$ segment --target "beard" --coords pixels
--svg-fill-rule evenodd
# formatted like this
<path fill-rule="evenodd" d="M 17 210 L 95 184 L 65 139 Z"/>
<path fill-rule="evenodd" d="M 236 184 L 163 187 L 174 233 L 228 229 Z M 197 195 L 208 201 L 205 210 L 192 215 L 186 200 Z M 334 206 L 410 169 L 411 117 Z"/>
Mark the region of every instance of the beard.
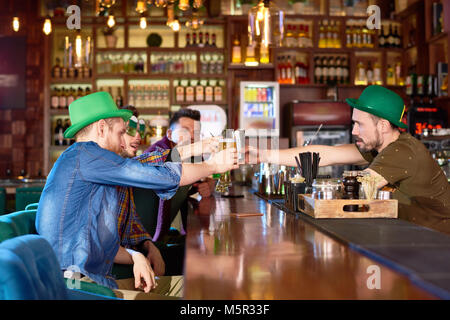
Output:
<path fill-rule="evenodd" d="M 120 155 L 125 151 L 120 145 L 120 143 L 113 143 L 115 142 L 111 140 L 113 139 L 108 138 L 106 141 L 106 145 L 105 147 L 106 149 L 115 153 L 119 155 Z"/>
<path fill-rule="evenodd" d="M 363 139 L 357 136 L 354 136 L 354 137 L 356 144 L 360 150 L 364 152 L 368 152 L 373 150 L 377 150 L 382 144 L 381 137 L 378 131 L 375 131 L 375 135 L 373 139 Z"/>

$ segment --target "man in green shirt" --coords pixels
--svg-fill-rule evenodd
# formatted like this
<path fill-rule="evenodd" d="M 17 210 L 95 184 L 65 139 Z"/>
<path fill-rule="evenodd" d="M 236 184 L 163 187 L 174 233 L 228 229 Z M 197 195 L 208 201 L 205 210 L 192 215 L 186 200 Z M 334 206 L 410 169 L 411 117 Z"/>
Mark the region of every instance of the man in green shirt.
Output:
<path fill-rule="evenodd" d="M 302 152 L 319 152 L 321 159 L 320 166 L 353 164 L 354 165 L 368 165 L 367 171 L 373 176 L 377 176 L 380 181 L 378 188 L 386 187 L 393 191 L 393 197 L 399 201 L 399 217 L 406 220 L 446 233 L 450 233 L 450 188 L 445 174 L 423 144 L 408 133 L 399 132 L 399 127 L 408 128 L 405 124 L 401 122 L 405 107 L 402 98 L 395 93 L 381 86 L 373 85 L 366 88 L 358 99 L 346 99 L 347 103 L 354 108 L 352 119 L 354 123 L 352 133 L 357 143 L 335 146 L 313 145 L 276 151 L 264 150 L 259 150 L 258 155 L 259 161 L 275 163 L 296 167 L 295 156 Z"/>

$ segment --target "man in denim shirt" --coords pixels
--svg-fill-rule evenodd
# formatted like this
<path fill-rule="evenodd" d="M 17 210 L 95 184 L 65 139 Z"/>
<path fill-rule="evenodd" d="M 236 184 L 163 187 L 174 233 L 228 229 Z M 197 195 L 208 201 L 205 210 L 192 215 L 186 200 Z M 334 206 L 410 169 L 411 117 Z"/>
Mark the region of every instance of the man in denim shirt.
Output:
<path fill-rule="evenodd" d="M 175 194 L 178 187 L 189 184 L 217 172 L 224 172 L 238 167 L 236 163 L 236 149 L 228 149 L 214 155 L 210 161 L 200 164 L 186 164 L 166 163 L 158 165 L 123 158 L 119 156 L 124 146 L 125 123 L 131 116 L 131 112 L 126 110 L 118 110 L 111 96 L 105 92 L 97 92 L 78 99 L 68 107 L 72 124 L 65 132 L 65 138 L 76 137 L 76 143 L 71 146 L 58 158 L 49 175 L 40 199 L 36 220 L 36 228 L 39 234 L 45 237 L 53 247 L 63 270 L 76 268 L 83 275 L 88 277 L 97 283 L 114 289 L 119 288 L 111 275 L 112 262 L 123 264 L 134 264 L 135 288 L 142 287 L 146 293 L 156 287 L 154 273 L 147 259 L 140 253 L 120 246 L 117 226 L 118 204 L 118 194 L 116 186 L 127 186 L 153 189 L 161 198 L 168 199 Z"/>

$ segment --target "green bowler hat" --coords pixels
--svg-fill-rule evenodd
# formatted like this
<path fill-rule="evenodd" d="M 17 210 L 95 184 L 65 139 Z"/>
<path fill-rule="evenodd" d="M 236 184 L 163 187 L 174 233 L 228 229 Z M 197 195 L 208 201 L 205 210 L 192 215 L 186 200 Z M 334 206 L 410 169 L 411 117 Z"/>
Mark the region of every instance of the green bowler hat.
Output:
<path fill-rule="evenodd" d="M 405 111 L 405 105 L 403 100 L 397 93 L 378 85 L 372 85 L 365 88 L 358 99 L 347 98 L 346 101 L 350 106 L 357 109 L 371 114 L 387 120 L 396 126 L 407 129 L 407 125 L 401 121 Z"/>
<path fill-rule="evenodd" d="M 64 138 L 73 138 L 77 132 L 90 124 L 102 119 L 118 117 L 122 118 L 126 123 L 132 115 L 132 110 L 118 110 L 117 106 L 109 93 L 105 92 L 96 92 L 83 97 L 76 100 L 69 105 L 69 111 L 70 119 L 72 124 L 64 133 Z"/>

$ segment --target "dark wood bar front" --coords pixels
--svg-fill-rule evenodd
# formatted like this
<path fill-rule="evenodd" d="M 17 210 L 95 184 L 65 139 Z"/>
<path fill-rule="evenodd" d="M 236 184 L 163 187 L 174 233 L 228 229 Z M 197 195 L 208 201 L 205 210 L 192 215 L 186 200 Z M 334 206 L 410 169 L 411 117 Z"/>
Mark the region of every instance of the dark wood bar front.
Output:
<path fill-rule="evenodd" d="M 415 286 L 408 278 L 377 262 L 372 260 L 330 237 L 297 216 L 284 212 L 244 189 L 244 198 L 223 198 L 219 196 L 202 199 L 189 216 L 188 221 L 185 273 L 185 299 L 357 299 L 435 299 L 434 296 Z M 229 213 L 263 213 L 259 216 L 235 217 Z M 376 289 L 375 272 L 379 266 L 380 286 Z"/>

